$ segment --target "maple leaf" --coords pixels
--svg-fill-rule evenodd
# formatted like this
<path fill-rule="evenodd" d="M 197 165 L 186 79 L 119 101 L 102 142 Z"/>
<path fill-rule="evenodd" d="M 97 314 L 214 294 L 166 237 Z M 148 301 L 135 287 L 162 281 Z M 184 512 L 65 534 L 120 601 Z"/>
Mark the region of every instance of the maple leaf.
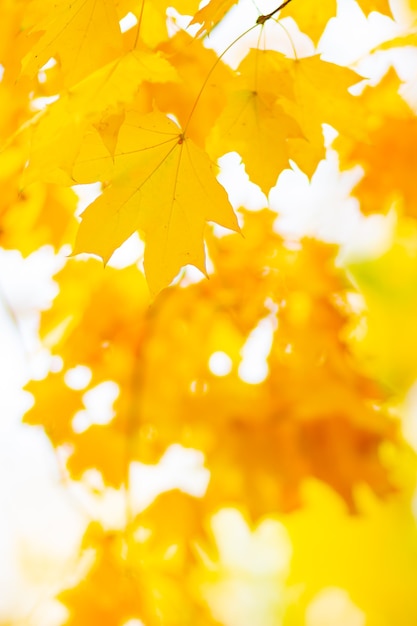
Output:
<path fill-rule="evenodd" d="M 414 113 L 398 93 L 400 82 L 395 71 L 391 69 L 375 87 L 368 86 L 358 100 L 366 114 L 364 120 L 368 127 L 368 140 L 354 140 L 348 137 L 338 137 L 335 142 L 335 146 L 339 153 L 342 168 L 348 168 L 360 163 L 364 170 L 364 175 L 352 192 L 361 201 L 361 211 L 365 214 L 390 210 L 395 202 L 404 206 L 404 210 L 411 215 L 416 215 L 417 197 L 416 187 L 408 175 L 409 171 L 417 166 L 417 159 L 415 147 L 417 139 L 417 121 Z"/>
<path fill-rule="evenodd" d="M 166 560 L 172 560 L 171 567 L 186 567 L 191 562 L 198 560 L 197 544 L 208 544 L 208 524 L 205 525 L 203 501 L 178 490 L 172 490 L 159 495 L 151 505 L 138 515 L 136 521 L 139 527 L 150 532 L 149 543 L 149 549 L 154 558 L 159 551 L 161 561 L 170 549 L 172 558 Z M 171 524 L 166 524 L 167 516 L 171 519 Z M 176 546 L 176 551 L 172 550 L 172 546 Z"/>
<path fill-rule="evenodd" d="M 80 480 L 86 471 L 93 468 L 100 472 L 106 485 L 119 488 L 126 480 L 129 459 L 126 433 L 115 428 L 104 427 L 100 425 L 92 425 L 85 431 L 69 438 L 69 441 L 74 442 L 74 448 L 67 462 L 67 468 L 74 480 Z"/>
<path fill-rule="evenodd" d="M 172 34 L 168 27 L 167 10 L 173 6 L 171 0 L 153 0 L 152 2 L 138 3 L 137 0 L 121 0 L 117 2 L 117 8 L 121 18 L 130 13 L 136 16 L 138 20 L 138 26 L 125 33 L 125 41 L 129 47 L 136 47 L 141 42 L 153 49 L 171 39 Z M 199 0 L 179 0 L 175 4 L 175 8 L 178 13 L 189 16 L 194 14 L 198 7 Z M 140 24 L 146 24 L 146 28 L 141 28 Z"/>
<path fill-rule="evenodd" d="M 132 101 L 140 85 L 146 82 L 176 82 L 177 73 L 170 63 L 160 54 L 134 50 L 111 62 L 90 75 L 69 89 L 67 93 L 49 107 L 36 125 L 31 140 L 31 151 L 29 164 L 24 176 L 24 181 L 27 185 L 34 180 L 42 179 L 63 184 L 74 183 L 70 176 L 73 164 L 82 144 L 83 136 L 90 123 L 94 124 L 112 155 L 114 151 L 118 133 L 124 118 L 123 107 Z"/>
<path fill-rule="evenodd" d="M 40 381 L 32 381 L 26 386 L 26 390 L 34 395 L 36 399 L 34 406 L 27 412 L 24 418 L 25 423 L 38 426 L 43 426 L 46 433 L 55 446 L 61 445 L 70 441 L 74 434 L 71 425 L 71 421 L 76 412 L 82 409 L 83 405 L 80 393 L 76 393 L 65 384 L 63 375 L 60 373 L 49 375 L 46 380 Z M 50 410 L 50 402 L 65 409 L 65 411 Z"/>
<path fill-rule="evenodd" d="M 21 253 L 26 256 L 44 245 L 53 245 L 56 250 L 75 237 L 77 225 L 74 215 L 74 211 L 77 201 L 76 195 L 71 189 L 67 189 L 53 185 L 46 185 L 38 182 L 23 190 L 21 188 L 21 167 L 24 154 L 20 151 L 16 151 L 16 159 L 14 163 L 10 152 L 6 155 L 0 155 L 0 181 L 1 197 L 0 204 L 1 222 L 0 237 L 1 245 L 7 249 L 19 248 Z"/>
<path fill-rule="evenodd" d="M 214 26 L 218 24 L 231 7 L 236 4 L 238 0 L 210 0 L 205 6 L 197 11 L 190 23 L 190 25 L 201 23 L 202 24 L 201 28 L 197 31 L 197 36 L 198 36 L 205 32 L 210 32 Z"/>
<path fill-rule="evenodd" d="M 132 376 L 137 358 L 147 345 L 144 336 L 150 330 L 145 320 L 149 302 L 149 295 L 143 275 L 136 267 L 129 266 L 121 272 L 109 267 L 104 273 L 101 265 L 95 258 L 68 264 L 58 275 L 57 280 L 66 282 L 68 289 L 60 292 L 53 309 L 47 311 L 43 317 L 41 331 L 43 341 L 54 354 L 64 356 L 65 369 L 57 374 L 51 374 L 44 380 L 31 382 L 27 388 L 38 400 L 25 416 L 25 423 L 42 426 L 55 446 L 70 445 L 71 453 L 67 466 L 73 477 L 82 478 L 86 470 L 94 468 L 101 473 L 106 484 L 119 487 L 126 477 L 126 460 L 129 455 L 135 458 L 142 453 L 142 446 L 135 436 L 135 418 L 131 424 L 132 407 L 136 406 L 139 383 L 137 376 Z M 94 424 L 81 433 L 74 429 L 73 420 L 76 413 L 84 409 L 83 395 L 108 379 L 115 381 L 123 392 L 117 400 L 114 407 L 117 417 L 111 421 L 111 427 Z M 82 390 L 70 389 L 65 382 L 67 373 L 81 364 L 91 372 L 91 379 Z M 62 410 L 49 410 L 48 399 L 57 403 L 63 402 Z M 103 310 L 113 310 L 114 316 L 104 316 L 99 313 Z M 129 430 L 132 445 L 126 446 L 126 435 Z M 95 441 L 95 455 L 90 454 L 91 441 Z M 120 304 L 117 308 L 113 306 L 115 300 Z M 69 314 L 69 308 L 74 307 L 73 314 Z"/>
<path fill-rule="evenodd" d="M 204 229 L 206 221 L 213 221 L 233 230 L 238 230 L 237 220 L 228 202 L 226 193 L 216 179 L 214 169 L 207 155 L 190 140 L 185 137 L 176 124 L 162 114 L 155 113 L 148 116 L 136 115 L 133 111 L 127 114 L 126 119 L 120 130 L 118 143 L 114 158 L 115 166 L 111 184 L 96 201 L 87 208 L 83 215 L 73 254 L 88 252 L 101 256 L 106 263 L 116 248 L 138 229 L 144 232 L 146 242 L 145 261 L 145 270 L 151 291 L 156 293 L 169 284 L 184 265 L 193 264 L 205 274 L 205 258 L 203 240 Z M 85 182 L 84 176 L 112 164 L 110 156 L 96 153 L 81 155 L 75 166 L 73 176 L 76 181 Z"/>
<path fill-rule="evenodd" d="M 226 90 L 227 86 L 233 78 L 232 72 L 224 63 L 218 62 L 218 58 L 214 52 L 205 48 L 199 40 L 193 39 L 183 32 L 179 32 L 167 42 L 160 45 L 158 49 L 174 66 L 178 74 L 179 80 L 168 90 L 162 85 L 153 84 L 151 88 L 158 109 L 164 112 L 174 114 L 182 126 L 187 124 L 187 135 L 201 147 L 205 147 L 206 139 L 226 102 Z M 204 77 L 209 76 L 209 79 L 200 95 Z"/>
<path fill-rule="evenodd" d="M 41 16 L 32 26 L 28 33 L 36 32 L 40 34 L 40 38 L 23 60 L 22 72 L 32 76 L 52 58 L 58 57 L 67 85 L 74 84 L 94 70 L 118 56 L 123 51 L 123 46 L 117 13 L 114 4 L 114 0 L 34 0 L 33 12 L 39 11 Z"/>
<path fill-rule="evenodd" d="M 299 125 L 304 137 L 289 139 L 288 148 L 290 155 L 307 175 L 311 176 L 314 172 L 320 159 L 324 158 L 325 154 L 322 127 L 323 122 L 330 124 L 341 134 L 352 138 L 366 140 L 367 134 L 365 125 L 362 121 L 362 111 L 360 102 L 349 93 L 348 89 L 362 78 L 349 69 L 322 60 L 318 55 L 292 61 L 281 56 L 281 66 L 289 72 L 292 79 L 293 97 L 289 97 L 285 92 L 278 96 L 278 101 L 286 113 L 294 118 Z M 356 125 L 351 124 L 352 119 L 357 121 Z"/>
<path fill-rule="evenodd" d="M 278 175 L 288 166 L 289 154 L 288 139 L 303 136 L 298 125 L 292 117 L 288 116 L 278 102 L 279 94 L 291 94 L 291 85 L 287 72 L 280 67 L 279 60 L 281 55 L 272 51 L 261 51 L 253 50 L 238 67 L 239 77 L 231 85 L 231 91 L 229 102 L 217 121 L 209 141 L 209 150 L 217 156 L 230 151 L 237 151 L 242 157 L 246 170 L 252 181 L 259 185 L 266 194 L 276 183 Z"/>
<path fill-rule="evenodd" d="M 293 1 L 286 9 L 286 14 L 294 19 L 301 30 L 305 33 L 317 44 L 322 34 L 330 19 L 336 16 L 337 2 L 334 0 L 323 0 L 319 6 L 311 2 L 305 2 Z M 391 17 L 392 15 L 388 0 L 359 0 L 358 3 L 366 16 L 373 11 L 377 11 L 383 14 Z"/>
<path fill-rule="evenodd" d="M 295 1 L 290 4 L 286 10 L 288 16 L 293 17 L 297 24 L 303 32 L 308 34 L 316 45 L 329 20 L 336 15 L 336 10 L 337 4 L 335 0 L 323 0 L 318 7 L 315 3 L 309 2 L 301 2 Z"/>
<path fill-rule="evenodd" d="M 226 151 L 237 151 L 241 155 L 251 180 L 259 185 L 266 194 L 275 183 L 281 171 L 288 166 L 290 157 L 310 176 L 314 173 L 318 163 L 325 155 L 322 125 L 325 120 L 341 133 L 356 138 L 366 138 L 366 128 L 359 122 L 352 128 L 351 120 L 353 116 L 360 119 L 361 105 L 348 91 L 349 87 L 361 78 L 350 70 L 324 61 L 317 56 L 294 60 L 288 59 L 278 52 L 252 50 L 238 68 L 239 76 L 230 84 L 229 101 L 216 123 L 209 138 L 208 149 L 215 157 Z"/>
<path fill-rule="evenodd" d="M 121 625 L 131 618 L 142 617 L 147 614 L 149 603 L 140 590 L 140 579 L 136 571 L 129 572 L 121 555 L 120 537 L 115 533 L 107 533 L 96 523 L 92 523 L 88 528 L 83 541 L 83 549 L 96 549 L 95 560 L 90 570 L 80 583 L 72 589 L 65 590 L 58 596 L 60 601 L 65 604 L 68 609 L 68 615 L 65 624 L 71 626 L 78 624 L 100 623 L 104 625 Z"/>
<path fill-rule="evenodd" d="M 0 124 L 0 143 L 7 141 L 8 147 L 0 150 L 0 212 L 1 218 L 0 239 L 3 247 L 19 249 L 26 256 L 43 245 L 51 244 L 56 249 L 73 238 L 76 225 L 74 214 L 77 198 L 73 191 L 52 185 L 46 185 L 37 180 L 30 188 L 22 189 L 22 171 L 27 160 L 27 147 L 23 134 L 18 132 L 23 121 L 29 114 L 27 94 L 21 83 L 14 87 L 10 83 L 10 77 L 0 83 L 0 105 L 2 112 L 2 118 Z"/>
<path fill-rule="evenodd" d="M 371 12 L 376 11 L 384 15 L 392 17 L 392 13 L 390 3 L 386 0 L 359 0 L 358 3 L 365 15 L 369 15 Z"/>
<path fill-rule="evenodd" d="M 16 36 L 28 13 L 28 6 L 26 1 L 19 1 L 2 5 L 2 19 L 0 25 L 0 62 L 4 70 L 4 75 L 2 78 L 2 83 L 10 81 L 16 88 L 17 80 L 21 70 L 21 58 L 27 53 L 30 46 L 26 38 Z"/>

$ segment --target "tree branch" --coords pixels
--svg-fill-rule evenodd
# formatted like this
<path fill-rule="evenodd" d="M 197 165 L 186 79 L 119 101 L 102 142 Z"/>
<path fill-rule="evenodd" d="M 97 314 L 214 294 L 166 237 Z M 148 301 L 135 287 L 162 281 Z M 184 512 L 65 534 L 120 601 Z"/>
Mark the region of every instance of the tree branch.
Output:
<path fill-rule="evenodd" d="M 292 1 L 290 0 L 286 0 L 281 4 L 274 10 L 270 13 L 266 15 L 260 15 L 257 19 L 256 24 L 263 24 L 272 17 L 279 11 L 282 9 Z"/>

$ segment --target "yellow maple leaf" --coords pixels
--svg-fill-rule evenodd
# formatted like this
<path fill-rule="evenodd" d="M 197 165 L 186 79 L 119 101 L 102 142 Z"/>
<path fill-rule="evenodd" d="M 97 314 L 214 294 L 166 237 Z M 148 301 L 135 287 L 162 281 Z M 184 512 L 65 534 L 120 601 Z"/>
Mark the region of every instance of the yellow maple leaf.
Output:
<path fill-rule="evenodd" d="M 129 442 L 126 432 L 118 430 L 113 424 L 109 427 L 93 424 L 84 432 L 75 434 L 68 440 L 74 448 L 67 462 L 68 471 L 75 480 L 80 480 L 86 470 L 93 468 L 100 472 L 106 484 L 118 488 L 127 481 L 130 460 L 129 451 Z"/>
<path fill-rule="evenodd" d="M 139 383 L 135 374 L 135 360 L 146 344 L 143 339 L 148 330 L 146 323 L 146 314 L 149 304 L 149 295 L 143 275 L 134 265 L 120 270 L 109 268 L 104 272 L 101 264 L 94 259 L 70 262 L 57 276 L 57 280 L 66 284 L 66 289 L 60 291 L 53 308 L 47 311 L 43 317 L 41 332 L 44 341 L 54 354 L 62 354 L 65 364 L 64 370 L 57 374 L 50 374 L 46 379 L 32 382 L 26 388 L 36 396 L 36 402 L 25 417 L 25 422 L 34 425 L 42 425 L 54 445 L 70 444 L 72 452 L 68 462 L 68 469 L 74 477 L 81 478 L 86 470 L 95 468 L 100 471 L 106 483 L 118 487 L 125 478 L 128 459 L 142 451 L 132 434 L 127 435 L 131 428 L 131 420 L 137 418 L 134 410 Z M 84 409 L 82 395 L 108 379 L 115 381 L 124 391 L 115 405 L 116 417 L 109 426 L 94 425 L 81 433 L 73 429 L 73 419 L 76 412 Z M 69 388 L 65 381 L 67 372 L 81 364 L 88 367 L 92 375 L 90 381 L 82 391 Z M 91 441 L 95 441 L 94 454 L 90 453 Z M 113 315 L 100 315 L 103 310 L 112 311 Z"/>
<path fill-rule="evenodd" d="M 202 24 L 201 28 L 198 30 L 197 35 L 198 36 L 205 32 L 210 32 L 211 29 L 219 23 L 232 6 L 236 4 L 238 0 L 211 0 L 207 4 L 196 13 L 190 23 L 190 25 L 197 24 Z"/>
<path fill-rule="evenodd" d="M 119 140 L 114 159 L 115 165 L 111 184 L 96 201 L 87 208 L 83 215 L 73 254 L 84 252 L 98 254 L 106 263 L 115 249 L 137 230 L 142 230 L 146 237 L 145 269 L 151 292 L 156 293 L 169 284 L 184 265 L 193 264 L 205 274 L 205 259 L 203 239 L 205 222 L 213 221 L 233 230 L 238 230 L 238 225 L 224 190 L 215 178 L 215 171 L 207 155 L 190 140 L 186 138 L 176 124 L 162 114 L 138 115 L 133 112 L 128 113 L 119 134 Z M 94 171 L 98 180 L 102 180 L 100 170 L 112 165 L 111 157 L 96 145 L 96 152 L 82 153 L 74 169 L 73 178 L 80 182 L 87 182 L 83 178 L 86 174 L 88 180 Z"/>
<path fill-rule="evenodd" d="M 336 0 L 322 0 L 319 4 L 308 1 L 301 1 L 295 0 L 290 3 L 286 9 L 286 15 L 293 18 L 301 30 L 309 36 L 313 41 L 316 44 L 320 38 L 329 20 L 336 15 L 336 11 L 337 5 Z"/>
<path fill-rule="evenodd" d="M 266 194 L 274 184 L 280 172 L 289 165 L 289 159 L 293 159 L 301 169 L 311 176 L 325 153 L 322 123 L 329 123 L 339 132 L 357 139 L 365 139 L 366 133 L 361 118 L 361 103 L 349 93 L 348 88 L 362 78 L 351 70 L 329 63 L 316 56 L 292 60 L 277 52 L 269 50 L 264 51 L 252 50 L 239 66 L 237 78 L 231 82 L 229 90 L 229 101 L 214 127 L 209 140 L 209 150 L 216 158 L 226 151 L 237 151 L 241 155 L 251 180 L 259 185 Z M 350 122 L 353 118 L 357 119 L 355 126 Z"/>
<path fill-rule="evenodd" d="M 367 15 L 372 12 L 375 11 L 390 17 L 392 16 L 392 13 L 389 1 L 387 0 L 358 0 L 358 3 L 365 15 Z"/>
<path fill-rule="evenodd" d="M 362 109 L 363 124 L 367 127 L 368 139 L 355 138 L 347 136 L 341 136 L 336 139 L 335 146 L 339 153 L 342 168 L 350 168 L 357 164 L 363 167 L 364 175 L 352 192 L 361 201 L 361 211 L 365 214 L 389 211 L 395 203 L 400 203 L 406 213 L 413 216 L 417 216 L 417 189 L 413 178 L 409 173 L 417 168 L 416 144 L 417 140 L 417 120 L 415 114 L 398 93 L 400 82 L 395 71 L 391 69 L 375 87 L 368 86 L 357 100 Z"/>
<path fill-rule="evenodd" d="M 101 624 L 105 626 L 121 626 L 132 618 L 148 616 L 149 599 L 144 595 L 141 578 L 138 574 L 137 567 L 130 568 L 121 554 L 121 537 L 116 533 L 106 532 L 96 523 L 92 523 L 87 529 L 82 546 L 85 550 L 93 548 L 95 552 L 94 562 L 90 569 L 76 587 L 61 592 L 58 598 L 68 608 L 68 614 L 64 623 L 68 626 L 78 626 L 90 624 Z"/>
<path fill-rule="evenodd" d="M 24 418 L 24 423 L 43 427 L 47 435 L 56 447 L 70 441 L 74 435 L 71 425 L 71 421 L 75 413 L 83 408 L 83 405 L 80 392 L 76 392 L 65 384 L 63 373 L 50 373 L 47 378 L 40 381 L 32 381 L 27 385 L 25 389 L 34 395 L 36 399 L 34 406 L 27 412 Z"/>
<path fill-rule="evenodd" d="M 72 190 L 60 188 L 54 185 L 46 185 L 38 181 L 29 188 L 22 189 L 22 171 L 27 160 L 27 146 L 25 142 L 27 135 L 17 131 L 29 113 L 27 94 L 22 82 L 12 86 L 9 78 L 0 82 L 0 108 L 2 112 L 0 123 L 0 145 L 8 139 L 6 148 L 0 149 L 0 241 L 3 248 L 17 248 L 24 255 L 29 254 L 43 245 L 51 244 L 57 249 L 64 244 L 73 240 L 73 230 L 76 225 L 74 214 L 78 197 Z"/>
<path fill-rule="evenodd" d="M 286 14 L 294 19 L 301 30 L 309 36 L 316 45 L 319 40 L 330 19 L 336 16 L 337 4 L 336 0 L 322 0 L 319 4 L 312 2 L 295 0 L 286 7 Z M 392 16 L 388 0 L 358 0 L 358 3 L 366 16 L 373 11 L 377 11 L 388 16 Z"/>
<path fill-rule="evenodd" d="M 239 76 L 231 83 L 229 101 L 219 118 L 211 134 L 209 145 L 210 152 L 216 156 L 232 151 L 237 151 L 241 156 L 249 176 L 266 194 L 274 186 L 281 171 L 289 166 L 289 156 L 288 139 L 303 136 L 296 121 L 286 113 L 278 102 L 279 95 L 293 96 L 291 79 L 286 68 L 280 62 L 282 55 L 273 51 L 252 50 L 238 68 Z"/>
<path fill-rule="evenodd" d="M 16 149 L 0 154 L 0 213 L 1 217 L 0 240 L 2 246 L 7 249 L 18 248 L 23 255 L 27 255 L 45 245 L 51 244 L 57 249 L 64 244 L 72 241 L 76 231 L 77 225 L 74 215 L 77 199 L 73 190 L 37 182 L 22 191 L 21 186 L 21 170 L 23 166 L 25 154 L 24 150 Z"/>
<path fill-rule="evenodd" d="M 124 17 L 127 13 L 131 13 L 136 16 L 138 20 L 138 24 L 124 35 L 125 41 L 129 47 L 136 47 L 137 42 L 141 42 L 153 49 L 164 42 L 168 41 L 172 37 L 168 25 L 172 26 L 175 21 L 175 17 L 172 21 L 172 14 L 168 18 L 167 9 L 174 7 L 172 0 L 152 0 L 152 2 L 139 2 L 136 0 L 116 0 L 117 7 L 120 17 Z M 193 15 L 198 8 L 199 0 L 179 0 L 175 4 L 175 10 L 184 15 Z M 141 27 L 141 25 L 146 25 L 146 27 Z"/>
<path fill-rule="evenodd" d="M 85 130 L 90 122 L 95 124 L 111 154 L 115 147 L 117 136 L 123 117 L 123 107 L 132 101 L 140 86 L 145 82 L 174 82 L 178 79 L 176 71 L 160 52 L 152 53 L 145 50 L 133 50 L 100 68 L 69 89 L 67 93 L 49 107 L 36 125 L 31 141 L 31 151 L 29 165 L 25 171 L 24 180 L 26 184 L 39 179 L 65 184 L 73 184 L 70 174 L 73 162 L 80 148 Z M 118 123 L 110 125 L 114 134 L 113 139 L 108 139 L 106 133 L 109 128 L 109 120 L 113 115 L 113 122 L 118 115 Z"/>
<path fill-rule="evenodd" d="M 113 0 L 61 0 L 57 2 L 53 0 L 34 0 L 35 9 L 43 16 L 29 28 L 29 34 L 36 32 L 40 34 L 40 38 L 23 60 L 22 73 L 32 76 L 52 58 L 58 59 L 62 67 L 62 71 L 67 85 L 74 84 L 94 70 L 120 55 L 123 50 L 123 43 L 117 14 Z"/>
<path fill-rule="evenodd" d="M 278 96 L 278 101 L 287 114 L 291 115 L 299 125 L 304 137 L 289 139 L 289 147 L 290 157 L 294 159 L 301 169 L 311 176 L 320 160 L 325 157 L 324 141 L 322 129 L 322 123 L 331 124 L 339 133 L 351 137 L 355 140 L 366 138 L 366 127 L 362 117 L 362 110 L 361 103 L 349 93 L 348 88 L 361 80 L 360 76 L 350 69 L 323 60 L 317 55 L 309 57 L 293 60 L 281 56 L 281 65 L 291 73 L 294 97 L 290 98 L 284 93 Z M 356 124 L 351 124 L 353 118 Z"/>
<path fill-rule="evenodd" d="M 182 125 L 187 124 L 187 135 L 201 147 L 205 147 L 206 138 L 226 102 L 225 89 L 232 79 L 232 72 L 223 62 L 217 62 L 218 58 L 214 52 L 205 48 L 200 40 L 193 39 L 184 32 L 179 32 L 168 41 L 160 45 L 158 49 L 174 66 L 178 74 L 179 80 L 168 90 L 162 85 L 153 84 L 151 90 L 158 109 L 165 112 L 174 114 Z M 210 76 L 200 97 L 200 91 L 206 76 Z"/>
<path fill-rule="evenodd" d="M 159 495 L 151 505 L 138 515 L 137 523 L 143 530 L 147 529 L 150 534 L 149 541 L 149 549 L 153 559 L 158 559 L 158 552 L 160 561 L 165 560 L 168 567 L 186 567 L 190 561 L 196 561 L 197 554 L 194 544 L 207 542 L 207 530 L 204 517 L 204 506 L 202 500 L 191 496 L 179 490 L 175 489 Z M 170 520 L 170 524 L 166 524 L 167 516 Z M 177 550 L 172 550 L 174 545 Z"/>

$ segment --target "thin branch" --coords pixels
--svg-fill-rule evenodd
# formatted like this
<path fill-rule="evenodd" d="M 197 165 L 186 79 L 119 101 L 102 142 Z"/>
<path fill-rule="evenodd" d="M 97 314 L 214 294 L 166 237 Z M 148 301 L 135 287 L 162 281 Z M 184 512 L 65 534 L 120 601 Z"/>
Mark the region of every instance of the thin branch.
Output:
<path fill-rule="evenodd" d="M 255 24 L 263 24 L 270 19 L 278 12 L 291 2 L 291 0 L 286 0 L 281 4 L 274 10 L 270 13 L 265 15 L 260 15 L 257 20 Z"/>

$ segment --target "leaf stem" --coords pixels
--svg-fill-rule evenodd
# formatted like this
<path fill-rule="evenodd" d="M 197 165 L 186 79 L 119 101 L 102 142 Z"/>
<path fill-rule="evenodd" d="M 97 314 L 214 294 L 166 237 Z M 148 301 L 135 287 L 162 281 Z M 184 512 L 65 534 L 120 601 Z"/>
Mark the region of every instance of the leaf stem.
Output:
<path fill-rule="evenodd" d="M 134 44 L 132 50 L 136 49 L 138 43 L 140 32 L 142 21 L 144 11 L 145 3 L 146 0 L 142 0 L 142 2 L 140 12 L 138 19 L 137 27 Z"/>
<path fill-rule="evenodd" d="M 295 61 L 296 60 L 298 60 L 298 57 L 296 49 L 292 38 L 288 31 L 282 23 L 277 20 L 274 20 L 273 23 L 274 23 L 278 26 L 283 29 L 289 40 L 291 47 L 293 51 Z"/>
<path fill-rule="evenodd" d="M 188 118 L 183 129 L 184 136 L 203 92 L 207 84 L 210 77 L 220 61 L 224 56 L 239 40 L 245 36 L 250 32 L 258 26 L 258 22 L 252 26 L 243 33 L 237 37 L 234 41 L 230 43 L 222 53 L 218 57 L 208 73 L 201 87 L 195 100 L 191 110 Z M 291 0 L 287 0 L 288 3 Z"/>
<path fill-rule="evenodd" d="M 232 42 L 225 49 L 219 56 L 208 73 L 202 85 L 191 110 L 188 118 L 183 130 L 183 134 L 185 134 L 198 103 L 210 77 L 220 61 L 227 52 L 242 38 L 259 25 L 262 25 L 271 18 L 279 11 L 291 2 L 291 0 L 286 0 L 277 7 L 277 8 L 267 15 L 260 15 L 255 24 L 240 35 Z"/>

